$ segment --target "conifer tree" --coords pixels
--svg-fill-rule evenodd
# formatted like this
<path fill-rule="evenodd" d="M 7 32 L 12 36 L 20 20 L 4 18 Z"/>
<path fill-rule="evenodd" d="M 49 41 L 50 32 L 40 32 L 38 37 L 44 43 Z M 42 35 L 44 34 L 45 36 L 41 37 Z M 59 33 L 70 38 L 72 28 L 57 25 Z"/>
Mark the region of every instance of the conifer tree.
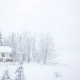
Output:
<path fill-rule="evenodd" d="M 11 80 L 9 74 L 8 76 L 8 72 L 7 69 L 4 73 L 4 74 L 1 79 L 2 80 Z"/>
<path fill-rule="evenodd" d="M 16 75 L 15 80 L 26 80 L 24 75 L 23 66 L 22 68 L 22 63 L 20 61 L 20 64 L 18 68 L 15 73 L 16 73 Z"/>

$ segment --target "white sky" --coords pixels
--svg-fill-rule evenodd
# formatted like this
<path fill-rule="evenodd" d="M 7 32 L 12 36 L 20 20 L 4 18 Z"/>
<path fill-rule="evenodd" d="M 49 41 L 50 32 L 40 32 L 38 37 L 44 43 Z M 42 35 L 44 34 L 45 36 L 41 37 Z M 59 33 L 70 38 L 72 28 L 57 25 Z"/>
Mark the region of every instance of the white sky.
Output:
<path fill-rule="evenodd" d="M 59 49 L 80 49 L 80 0 L 0 0 L 0 29 L 3 35 L 3 36 L 7 36 L 10 33 L 14 31 L 15 32 L 20 32 L 20 33 L 24 31 L 29 31 L 33 33 L 43 33 L 50 32 L 54 39 L 55 44 L 56 42 L 56 47 Z"/>

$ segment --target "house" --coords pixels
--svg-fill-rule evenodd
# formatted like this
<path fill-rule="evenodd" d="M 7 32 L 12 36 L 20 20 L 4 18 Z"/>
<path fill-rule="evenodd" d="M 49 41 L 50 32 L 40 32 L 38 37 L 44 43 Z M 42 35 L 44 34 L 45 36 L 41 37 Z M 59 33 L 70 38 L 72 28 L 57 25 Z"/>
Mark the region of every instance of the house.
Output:
<path fill-rule="evenodd" d="M 0 62 L 13 62 L 15 60 L 11 57 L 12 55 L 11 52 L 12 54 L 12 49 L 10 47 L 4 46 L 0 46 Z"/>

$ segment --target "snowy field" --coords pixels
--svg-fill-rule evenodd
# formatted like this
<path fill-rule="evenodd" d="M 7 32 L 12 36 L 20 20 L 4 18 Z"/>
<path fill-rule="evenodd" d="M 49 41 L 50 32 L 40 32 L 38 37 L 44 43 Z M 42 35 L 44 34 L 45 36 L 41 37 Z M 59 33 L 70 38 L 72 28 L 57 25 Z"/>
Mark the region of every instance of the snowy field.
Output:
<path fill-rule="evenodd" d="M 25 63 L 23 66 L 24 70 L 25 78 L 28 80 L 80 80 L 80 51 L 59 51 L 60 53 L 59 57 L 57 57 L 57 62 L 58 60 L 59 65 L 54 65 L 56 66 L 52 65 L 48 65 L 34 64 L 30 63 L 30 64 Z M 6 64 L 0 63 L 0 80 L 4 72 L 4 70 L 8 69 L 10 77 L 13 79 L 11 80 L 14 80 L 15 76 L 15 72 L 18 66 L 19 65 L 9 65 L 5 63 Z"/>

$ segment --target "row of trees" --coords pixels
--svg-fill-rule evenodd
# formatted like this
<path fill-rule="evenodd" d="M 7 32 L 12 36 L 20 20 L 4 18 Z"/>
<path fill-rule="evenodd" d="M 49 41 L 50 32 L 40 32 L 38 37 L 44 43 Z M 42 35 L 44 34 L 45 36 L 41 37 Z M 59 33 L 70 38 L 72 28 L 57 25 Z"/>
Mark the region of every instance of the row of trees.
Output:
<path fill-rule="evenodd" d="M 22 34 L 18 34 L 14 33 L 11 34 L 7 37 L 3 38 L 1 32 L 0 35 L 0 45 L 3 46 L 1 45 L 6 46 L 8 46 L 12 48 L 12 56 L 15 60 L 16 61 L 29 62 L 27 63 L 32 62 L 40 62 L 38 63 L 43 62 L 45 64 L 50 63 L 48 62 L 53 62 L 53 61 L 56 57 L 56 53 L 54 45 L 53 40 L 49 33 L 45 34 L 42 34 L 38 36 L 36 34 L 32 34 L 28 32 L 23 32 Z"/>

